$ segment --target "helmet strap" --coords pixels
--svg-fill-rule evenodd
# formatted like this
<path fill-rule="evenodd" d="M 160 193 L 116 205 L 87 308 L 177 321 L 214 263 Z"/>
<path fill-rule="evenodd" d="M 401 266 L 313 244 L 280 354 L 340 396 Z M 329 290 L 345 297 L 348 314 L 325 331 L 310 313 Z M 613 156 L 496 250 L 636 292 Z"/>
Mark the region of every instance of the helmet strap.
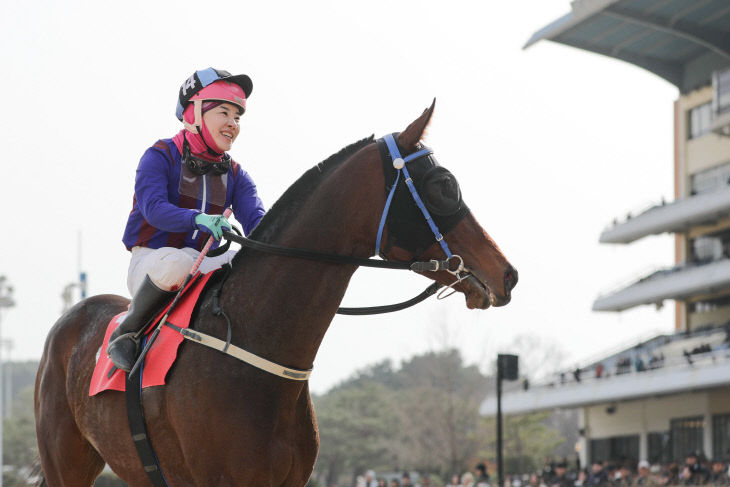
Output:
<path fill-rule="evenodd" d="M 216 151 L 209 146 L 203 134 L 202 127 L 203 122 L 202 109 L 202 104 L 204 100 L 198 100 L 193 100 L 194 108 L 194 116 L 195 116 L 193 124 L 188 123 L 187 121 L 183 120 L 184 127 L 193 134 L 198 134 L 206 147 L 208 153 L 213 156 L 220 157 L 222 153 Z"/>

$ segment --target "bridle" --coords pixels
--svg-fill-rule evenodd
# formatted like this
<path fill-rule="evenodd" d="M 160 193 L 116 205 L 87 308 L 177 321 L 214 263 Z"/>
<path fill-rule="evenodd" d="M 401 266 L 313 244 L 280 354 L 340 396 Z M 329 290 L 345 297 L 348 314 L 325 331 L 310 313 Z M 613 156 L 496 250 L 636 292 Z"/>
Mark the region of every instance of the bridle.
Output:
<path fill-rule="evenodd" d="M 420 194 L 408 169 L 408 164 L 427 158 L 431 159 L 432 149 L 424 147 L 409 155 L 402 156 L 394 135 L 389 134 L 377 140 L 384 166 L 391 164 L 396 173 L 395 179 L 390 186 L 378 229 L 375 252 L 385 259 L 385 255 L 381 249 L 384 229 L 389 216 L 394 196 L 399 185 L 401 173 L 404 177 L 404 183 L 410 193 L 413 202 L 420 211 L 435 239 L 440 245 L 446 256 L 445 260 L 435 260 L 404 262 L 355 257 L 312 250 L 287 247 L 254 240 L 245 237 L 236 229 L 232 231 L 223 230 L 223 236 L 227 241 L 224 245 L 210 252 L 209 256 L 219 255 L 227 251 L 232 241 L 252 250 L 283 256 L 348 265 L 354 265 L 375 268 L 409 270 L 419 273 L 445 271 L 455 276 L 455 280 L 438 293 L 438 299 L 443 299 L 455 293 L 454 287 L 465 279 L 472 275 L 465 266 L 462 257 L 452 253 L 437 224 Z M 437 292 L 443 285 L 435 281 L 416 297 L 398 304 L 372 307 L 346 308 L 339 308 L 337 313 L 348 315 L 364 315 L 384 313 L 401 310 L 419 303 Z M 468 210 L 465 206 L 459 209 L 461 220 Z M 428 161 L 432 166 L 441 167 L 434 161 Z"/>

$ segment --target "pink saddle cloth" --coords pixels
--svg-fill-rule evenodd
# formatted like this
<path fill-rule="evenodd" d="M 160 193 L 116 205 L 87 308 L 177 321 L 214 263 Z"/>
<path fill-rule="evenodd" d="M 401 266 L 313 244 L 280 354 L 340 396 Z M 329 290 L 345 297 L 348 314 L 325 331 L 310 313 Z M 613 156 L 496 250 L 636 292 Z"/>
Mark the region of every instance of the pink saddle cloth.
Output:
<path fill-rule="evenodd" d="M 176 359 L 179 346 L 184 339 L 180 333 L 169 327 L 163 326 L 156 340 L 150 349 L 145 359 L 143 373 L 142 387 L 165 385 L 165 377 Z M 90 385 L 89 396 L 93 396 L 105 390 L 125 391 L 126 373 L 117 369 L 110 377 L 109 373 L 112 368 L 113 364 L 106 354 L 109 338 L 116 326 L 119 318 L 125 315 L 126 311 L 113 317 L 107 327 L 102 346 L 100 350 Z M 186 287 L 176 306 L 167 318 L 167 322 L 181 328 L 188 328 L 192 312 L 203 289 L 214 272 L 206 274 L 197 273 Z M 158 315 L 155 323 L 159 322 L 167 311 L 169 306 Z M 155 325 L 149 328 L 148 334 L 153 332 Z"/>

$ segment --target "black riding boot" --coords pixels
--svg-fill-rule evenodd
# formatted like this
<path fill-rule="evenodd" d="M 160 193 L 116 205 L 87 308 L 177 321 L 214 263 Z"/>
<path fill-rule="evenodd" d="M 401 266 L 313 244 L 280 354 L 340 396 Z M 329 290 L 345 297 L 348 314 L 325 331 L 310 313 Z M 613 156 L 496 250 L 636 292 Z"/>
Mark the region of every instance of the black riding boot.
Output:
<path fill-rule="evenodd" d="M 147 275 L 144 281 L 132 299 L 128 311 L 120 325 L 112 332 L 106 352 L 116 367 L 127 372 L 133 367 L 138 351 L 140 341 L 133 336 L 146 325 L 163 306 L 167 304 L 177 292 L 175 291 L 165 291 L 156 286 Z"/>

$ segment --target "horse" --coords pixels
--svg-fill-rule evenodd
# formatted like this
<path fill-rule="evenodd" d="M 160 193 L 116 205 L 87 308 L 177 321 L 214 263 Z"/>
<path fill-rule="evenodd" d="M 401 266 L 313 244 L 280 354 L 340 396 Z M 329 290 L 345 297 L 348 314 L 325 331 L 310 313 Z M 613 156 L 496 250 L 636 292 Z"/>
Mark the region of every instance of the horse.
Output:
<path fill-rule="evenodd" d="M 304 486 L 312 473 L 319 446 L 318 428 L 307 381 L 290 380 L 267 373 L 207 347 L 188 344 L 182 346 L 165 386 L 145 388 L 142 394 L 148 435 L 170 486 Z M 442 242 L 437 242 L 414 201 L 393 199 L 391 213 L 375 248 L 376 236 L 392 176 L 372 135 L 349 146 L 309 170 L 286 191 L 251 234 L 251 240 L 348 256 L 367 257 L 379 252 L 386 260 L 403 262 L 442 258 L 444 241 L 462 262 L 465 270 L 458 279 L 448 270 L 421 273 L 464 294 L 467 308 L 481 309 L 508 304 L 518 273 L 461 200 L 457 182 L 442 171 L 429 181 L 430 206 L 436 215 L 458 205 L 460 218 L 434 216 L 435 222 L 445 222 Z M 124 394 L 111 391 L 88 397 L 90 379 L 109 319 L 126 309 L 129 300 L 118 295 L 100 295 L 85 299 L 59 318 L 48 334 L 37 376 L 34 400 L 37 438 L 44 481 L 48 486 L 91 486 L 106 464 L 131 486 L 151 485 L 140 463 L 127 425 Z M 357 265 L 313 261 L 246 249 L 238 252 L 219 298 L 232 323 L 231 342 L 269 360 L 298 370 L 309 370 Z M 215 336 L 224 336 L 228 329 L 224 319 L 211 313 L 211 294 L 205 291 L 190 327 Z M 434 111 L 435 102 L 394 139 L 405 155 L 422 148 L 421 139 Z"/>

